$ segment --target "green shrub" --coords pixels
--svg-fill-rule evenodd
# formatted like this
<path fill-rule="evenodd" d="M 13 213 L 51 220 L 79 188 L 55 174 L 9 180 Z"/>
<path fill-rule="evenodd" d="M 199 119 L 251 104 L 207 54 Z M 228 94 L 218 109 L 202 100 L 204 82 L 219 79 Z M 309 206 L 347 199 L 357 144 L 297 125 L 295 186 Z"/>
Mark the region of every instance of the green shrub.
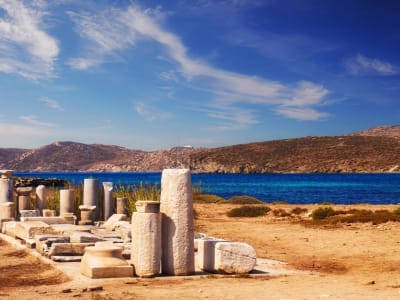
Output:
<path fill-rule="evenodd" d="M 231 210 L 227 212 L 227 216 L 230 217 L 256 217 L 266 215 L 270 210 L 270 208 L 266 206 L 251 206 L 243 205 L 245 206 L 238 207 Z"/>
<path fill-rule="evenodd" d="M 312 215 L 312 219 L 315 220 L 321 220 L 331 216 L 333 216 L 336 214 L 333 208 L 331 207 L 320 207 L 313 211 Z"/>
<path fill-rule="evenodd" d="M 242 196 L 234 196 L 232 197 L 223 203 L 234 204 L 242 204 L 246 205 L 251 204 L 264 204 L 264 202 L 256 198 L 249 196 L 244 195 Z"/>
<path fill-rule="evenodd" d="M 296 207 L 292 209 L 291 212 L 293 214 L 298 215 L 308 212 L 308 209 L 299 207 Z"/>
<path fill-rule="evenodd" d="M 400 215 L 400 207 L 398 208 L 397 208 L 392 212 L 395 214 Z"/>
<path fill-rule="evenodd" d="M 193 202 L 198 203 L 216 203 L 225 202 L 225 199 L 216 195 L 209 194 L 195 193 L 193 195 Z"/>

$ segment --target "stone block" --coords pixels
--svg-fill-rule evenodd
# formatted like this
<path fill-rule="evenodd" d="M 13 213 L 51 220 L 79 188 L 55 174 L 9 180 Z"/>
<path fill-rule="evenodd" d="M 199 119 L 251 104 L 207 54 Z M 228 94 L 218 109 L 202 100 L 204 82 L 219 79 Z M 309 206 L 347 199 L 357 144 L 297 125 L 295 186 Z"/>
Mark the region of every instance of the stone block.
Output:
<path fill-rule="evenodd" d="M 59 256 L 55 255 L 51 257 L 51 260 L 58 262 L 80 262 L 83 256 L 81 255 L 73 256 L 75 255 L 65 256 L 66 255 Z"/>
<path fill-rule="evenodd" d="M 131 241 L 132 239 L 132 225 L 127 221 L 121 221 L 117 223 L 115 228 L 115 232 L 120 235 L 122 240 L 127 241 Z"/>
<path fill-rule="evenodd" d="M 53 243 L 69 243 L 70 241 L 69 237 L 68 236 L 56 235 L 36 235 L 35 237 L 36 245 L 36 249 L 39 253 L 43 254 L 47 254 Z"/>
<path fill-rule="evenodd" d="M 116 225 L 117 227 L 118 222 L 122 221 L 126 221 L 128 220 L 127 215 L 123 214 L 114 214 L 109 218 L 108 218 L 106 222 L 102 225 L 102 227 L 108 230 L 115 230 Z"/>
<path fill-rule="evenodd" d="M 32 239 L 34 238 L 36 234 L 55 234 L 55 230 L 49 225 L 43 222 L 39 221 L 28 221 L 24 222 L 19 222 L 16 224 L 15 231 L 15 236 L 21 239 Z"/>
<path fill-rule="evenodd" d="M 159 213 L 160 211 L 160 202 L 158 201 L 137 201 L 135 204 L 136 208 L 136 212 L 143 213 Z"/>
<path fill-rule="evenodd" d="M 48 253 L 48 257 L 57 256 L 69 256 L 84 255 L 85 251 L 85 248 L 90 246 L 94 246 L 94 243 L 53 243 Z"/>
<path fill-rule="evenodd" d="M 229 274 L 240 274 L 249 273 L 255 267 L 256 261 L 256 253 L 253 247 L 245 243 L 216 240 L 206 240 L 198 240 L 198 260 L 199 268 L 205 271 L 210 272 Z"/>
<path fill-rule="evenodd" d="M 15 230 L 17 222 L 15 221 L 3 221 L 2 224 L 1 231 L 2 233 L 12 237 L 15 237 Z"/>
<path fill-rule="evenodd" d="M 42 212 L 43 217 L 55 217 L 56 215 L 56 210 L 47 209 L 43 209 Z"/>
<path fill-rule="evenodd" d="M 81 274 L 91 278 L 104 278 L 127 277 L 132 277 L 134 272 L 133 267 L 129 265 L 127 261 L 122 258 L 122 249 L 118 247 L 110 246 L 103 246 L 99 247 L 87 247 L 84 255 L 81 262 L 80 269 Z"/>
<path fill-rule="evenodd" d="M 78 231 L 83 232 L 90 232 L 93 227 L 92 225 L 82 225 L 64 224 L 52 224 L 51 227 L 59 234 L 70 234 L 70 232 Z"/>
<path fill-rule="evenodd" d="M 20 218 L 33 217 L 39 217 L 40 215 L 40 211 L 38 210 L 22 210 L 18 211 L 20 212 Z"/>
<path fill-rule="evenodd" d="M 56 217 L 45 217 L 37 216 L 33 216 L 31 217 L 21 217 L 21 222 L 32 221 L 40 221 L 45 223 L 49 225 L 58 224 L 73 224 L 75 223 L 75 219 L 74 218 Z"/>
<path fill-rule="evenodd" d="M 71 243 L 93 243 L 104 240 L 103 238 L 95 235 L 91 233 L 78 231 L 73 231 L 69 233 Z"/>
<path fill-rule="evenodd" d="M 194 240 L 194 250 L 197 251 L 198 249 L 198 240 L 201 240 L 208 239 L 208 238 L 207 234 L 203 233 L 197 233 L 196 235 L 195 233 Z"/>
<path fill-rule="evenodd" d="M 121 234 L 117 232 L 108 230 L 101 228 L 95 228 L 91 230 L 91 234 L 92 233 L 95 235 L 104 239 L 121 239 Z"/>

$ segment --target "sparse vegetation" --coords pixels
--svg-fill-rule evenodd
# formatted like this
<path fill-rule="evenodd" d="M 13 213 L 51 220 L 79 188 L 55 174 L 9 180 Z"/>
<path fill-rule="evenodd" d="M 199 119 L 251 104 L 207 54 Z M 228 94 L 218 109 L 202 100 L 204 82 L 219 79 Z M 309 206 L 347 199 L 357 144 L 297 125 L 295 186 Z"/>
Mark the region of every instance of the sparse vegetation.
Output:
<path fill-rule="evenodd" d="M 292 214 L 299 215 L 303 214 L 308 212 L 308 209 L 299 207 L 294 207 L 296 208 L 291 209 L 290 213 Z"/>
<path fill-rule="evenodd" d="M 264 204 L 264 202 L 254 197 L 253 197 L 245 195 L 241 196 L 234 196 L 229 199 L 223 203 L 236 204 L 248 205 L 251 204 Z"/>
<path fill-rule="evenodd" d="M 273 215 L 276 217 L 287 217 L 291 216 L 291 213 L 289 213 L 285 210 L 281 208 L 277 209 L 272 210 Z"/>
<path fill-rule="evenodd" d="M 315 220 L 320 220 L 325 219 L 328 217 L 333 216 L 336 214 L 335 210 L 331 207 L 320 207 L 313 211 L 312 215 L 312 219 Z"/>
<path fill-rule="evenodd" d="M 265 206 L 253 206 L 243 205 L 245 206 L 238 207 L 231 210 L 227 212 L 227 216 L 230 217 L 257 217 L 266 215 L 271 209 L 269 207 Z"/>
<path fill-rule="evenodd" d="M 225 202 L 225 199 L 216 195 L 209 194 L 195 193 L 193 195 L 193 202 L 198 203 L 218 203 Z"/>

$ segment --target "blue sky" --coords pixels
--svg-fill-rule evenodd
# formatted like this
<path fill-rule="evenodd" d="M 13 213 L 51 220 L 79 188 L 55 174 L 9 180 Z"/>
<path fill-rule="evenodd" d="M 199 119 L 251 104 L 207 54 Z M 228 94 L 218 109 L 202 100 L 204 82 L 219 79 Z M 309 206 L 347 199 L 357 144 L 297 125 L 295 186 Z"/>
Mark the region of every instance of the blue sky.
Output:
<path fill-rule="evenodd" d="M 315 135 L 340 135 L 380 125 L 400 123 L 400 1 L 294 0 L 234 0 L 152 1 L 107 0 L 91 1 L 69 0 L 0 0 L 0 147 L 34 148 L 58 141 L 113 144 L 135 149 L 151 150 L 183 145 L 211 147 L 259 141 Z"/>

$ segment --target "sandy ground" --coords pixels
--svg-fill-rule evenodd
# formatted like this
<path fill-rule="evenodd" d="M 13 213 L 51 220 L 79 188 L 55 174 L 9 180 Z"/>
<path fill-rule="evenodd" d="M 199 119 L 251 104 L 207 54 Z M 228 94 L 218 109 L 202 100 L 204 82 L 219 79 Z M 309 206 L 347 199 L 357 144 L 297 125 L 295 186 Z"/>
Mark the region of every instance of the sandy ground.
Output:
<path fill-rule="evenodd" d="M 276 276 L 265 275 L 259 276 L 239 277 L 208 275 L 189 277 L 162 277 L 151 279 L 125 278 L 100 280 L 68 278 L 66 274 L 31 255 L 25 250 L 17 249 L 3 241 L 0 245 L 0 299 L 191 299 L 400 299 L 400 223 L 391 222 L 379 225 L 365 224 L 348 224 L 337 226 L 305 226 L 296 218 L 278 218 L 269 213 L 266 217 L 248 218 L 228 218 L 225 214 L 227 210 L 238 206 L 223 204 L 196 204 L 195 209 L 197 213 L 196 232 L 205 232 L 209 235 L 249 243 L 256 249 L 258 257 L 277 260 L 288 263 L 288 269 L 303 271 L 294 275 Z M 384 209 L 394 210 L 395 206 L 357 206 L 355 208 Z M 288 211 L 295 206 L 283 205 L 270 205 L 272 209 L 281 208 Z M 310 213 L 318 206 L 305 205 Z M 350 207 L 336 206 L 335 209 L 349 209 Z"/>

